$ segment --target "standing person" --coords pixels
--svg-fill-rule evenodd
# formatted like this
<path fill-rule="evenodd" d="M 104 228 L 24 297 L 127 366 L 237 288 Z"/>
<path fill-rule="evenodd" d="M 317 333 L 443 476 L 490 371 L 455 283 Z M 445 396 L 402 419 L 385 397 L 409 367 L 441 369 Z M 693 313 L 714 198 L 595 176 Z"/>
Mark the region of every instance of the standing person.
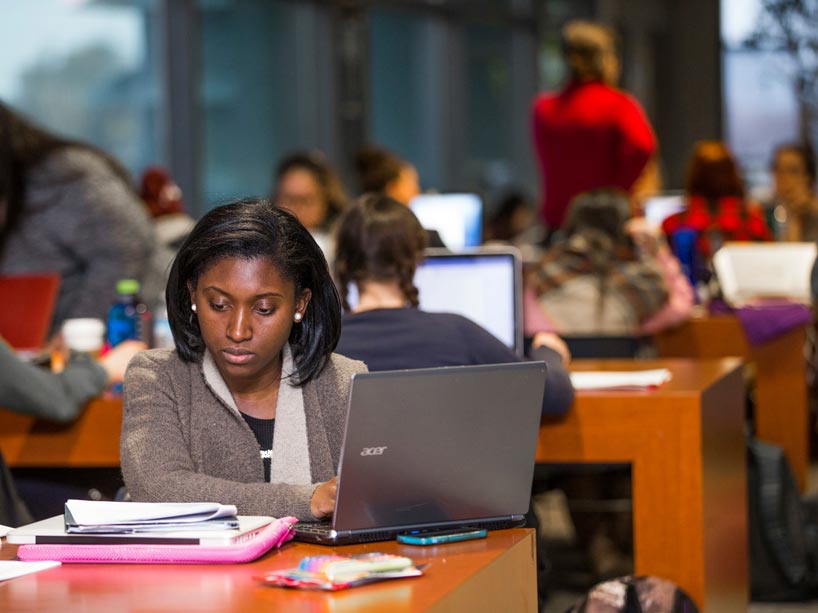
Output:
<path fill-rule="evenodd" d="M 332 234 L 334 223 L 347 205 L 347 197 L 339 176 L 323 154 L 317 151 L 294 152 L 280 161 L 275 172 L 275 184 L 272 199 L 275 204 L 293 213 L 314 237 L 327 258 L 332 252 Z"/>
<path fill-rule="evenodd" d="M 616 88 L 620 71 L 614 32 L 608 27 L 585 21 L 570 21 L 562 30 L 563 55 L 570 75 L 568 82 L 560 92 L 539 95 L 533 103 L 533 137 L 543 185 L 543 197 L 540 214 L 550 233 L 562 228 L 570 201 L 580 193 L 599 188 L 617 188 L 633 194 L 640 177 L 654 184 L 641 187 L 646 191 L 658 190 L 658 174 L 648 174 L 656 171 L 655 161 L 649 164 L 657 151 L 656 139 L 643 109 L 633 97 Z"/>
<path fill-rule="evenodd" d="M 244 199 L 212 210 L 197 223 L 173 262 L 165 298 L 176 350 L 158 349 L 139 353 L 125 374 L 121 464 L 126 487 L 135 501 L 182 502 L 213 500 L 236 505 L 241 515 L 293 516 L 309 521 L 332 515 L 351 375 L 367 370 L 363 365 L 333 353 L 340 333 L 340 303 L 323 254 L 314 239 L 292 214 L 266 201 Z"/>
<path fill-rule="evenodd" d="M 156 243 L 154 231 L 144 206 L 132 188 L 126 171 L 110 156 L 87 144 L 62 138 L 35 125 L 0 102 L 0 274 L 19 274 L 48 271 L 61 274 L 60 288 L 52 324 L 52 331 L 58 330 L 65 319 L 79 317 L 105 318 L 109 306 L 116 296 L 116 282 L 124 277 L 138 279 L 144 289 L 143 298 L 150 302 L 159 292 L 160 276 L 152 256 Z"/>
<path fill-rule="evenodd" d="M 816 167 L 815 154 L 808 144 L 786 144 L 775 148 L 771 168 L 774 184 L 773 204 L 776 239 L 790 241 L 818 241 L 818 196 L 816 192 Z"/>

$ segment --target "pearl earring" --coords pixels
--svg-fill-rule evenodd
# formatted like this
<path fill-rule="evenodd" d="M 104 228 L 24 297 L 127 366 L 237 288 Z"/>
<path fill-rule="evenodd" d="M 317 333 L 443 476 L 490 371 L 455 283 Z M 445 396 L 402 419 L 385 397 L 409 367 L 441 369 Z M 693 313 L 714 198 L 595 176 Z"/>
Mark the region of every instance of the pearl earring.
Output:
<path fill-rule="evenodd" d="M 302 318 L 303 317 L 301 313 L 297 312 L 294 315 L 294 320 L 296 323 L 301 322 Z"/>
<path fill-rule="evenodd" d="M 197 312 L 197 308 L 196 304 L 191 304 L 191 310 L 195 313 Z"/>

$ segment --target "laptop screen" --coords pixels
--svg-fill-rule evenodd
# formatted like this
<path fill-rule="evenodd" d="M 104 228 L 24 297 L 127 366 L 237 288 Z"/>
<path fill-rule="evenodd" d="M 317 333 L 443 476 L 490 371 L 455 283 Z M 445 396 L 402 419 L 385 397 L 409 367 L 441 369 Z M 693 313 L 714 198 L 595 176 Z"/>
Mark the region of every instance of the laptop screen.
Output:
<path fill-rule="evenodd" d="M 480 250 L 469 253 L 453 254 L 429 250 L 424 261 L 415 274 L 414 282 L 419 291 L 420 309 L 430 312 L 446 312 L 459 314 L 473 321 L 490 332 L 512 350 L 522 356 L 521 293 L 521 272 L 519 255 L 516 251 L 509 249 L 500 251 Z"/>
<path fill-rule="evenodd" d="M 3 298 L 3 306 L 0 310 L 0 335 L 10 346 L 19 351 L 36 353 L 45 345 L 58 293 L 60 278 L 59 274 L 42 274 L 0 276 L 0 294 Z"/>
<path fill-rule="evenodd" d="M 481 245 L 482 217 L 482 200 L 475 194 L 422 194 L 412 199 L 410 207 L 424 228 L 437 231 L 446 247 L 452 250 L 461 250 L 468 247 L 475 247 Z"/>

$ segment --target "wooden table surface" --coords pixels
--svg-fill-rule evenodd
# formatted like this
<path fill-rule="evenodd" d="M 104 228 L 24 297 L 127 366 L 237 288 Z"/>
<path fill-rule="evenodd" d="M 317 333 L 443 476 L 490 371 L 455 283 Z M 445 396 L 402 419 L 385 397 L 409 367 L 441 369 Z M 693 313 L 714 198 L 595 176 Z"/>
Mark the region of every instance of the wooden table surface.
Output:
<path fill-rule="evenodd" d="M 755 433 L 759 439 L 776 444 L 783 449 L 795 474 L 801 491 L 806 489 L 809 464 L 809 412 L 806 383 L 804 349 L 806 338 L 805 328 L 795 328 L 776 338 L 758 345 L 750 345 L 736 316 L 731 314 L 710 315 L 704 312 L 699 312 L 679 327 L 664 331 L 654 336 L 654 343 L 661 358 L 714 358 L 737 356 L 754 366 L 755 388 Z"/>
<path fill-rule="evenodd" d="M 736 359 L 694 361 L 684 360 L 635 361 L 631 360 L 579 360 L 572 362 L 571 370 L 632 370 L 667 367 L 674 378 L 655 391 L 580 391 L 567 418 L 543 422 L 539 433 L 538 462 L 592 462 L 631 463 L 632 470 L 635 573 L 656 575 L 676 581 L 707 611 L 746 613 L 748 596 L 748 540 L 742 363 Z"/>
<path fill-rule="evenodd" d="M 674 378 L 659 389 L 650 391 L 609 391 L 579 392 L 574 406 L 566 418 L 542 423 L 537 456 L 540 462 L 632 462 L 634 507 L 634 551 L 636 572 L 664 576 L 681 584 L 699 604 L 708 603 L 708 610 L 745 612 L 747 599 L 747 526 L 743 423 L 744 418 L 742 364 L 734 359 L 698 361 L 682 360 L 639 361 L 579 360 L 572 363 L 572 370 L 615 370 L 669 367 Z M 11 466 L 117 466 L 119 461 L 119 437 L 122 409 L 119 400 L 94 399 L 80 418 L 70 425 L 50 424 L 0 410 L 0 448 Z"/>
<path fill-rule="evenodd" d="M 334 548 L 300 543 L 288 543 L 252 563 L 231 565 L 169 565 L 69 564 L 0 583 L 0 611 L 109 613 L 113 611 L 166 612 L 230 612 L 275 611 L 319 613 L 328 612 L 395 612 L 506 611 L 537 612 L 533 531 L 529 529 L 491 531 L 487 539 L 427 547 L 402 545 L 392 541 Z M 252 578 L 269 571 L 295 567 L 303 556 L 333 554 L 348 555 L 366 552 L 383 552 L 409 556 L 418 564 L 429 564 L 424 576 L 384 582 L 333 593 L 265 587 Z M 14 559 L 16 546 L 4 544 L 0 559 Z"/>

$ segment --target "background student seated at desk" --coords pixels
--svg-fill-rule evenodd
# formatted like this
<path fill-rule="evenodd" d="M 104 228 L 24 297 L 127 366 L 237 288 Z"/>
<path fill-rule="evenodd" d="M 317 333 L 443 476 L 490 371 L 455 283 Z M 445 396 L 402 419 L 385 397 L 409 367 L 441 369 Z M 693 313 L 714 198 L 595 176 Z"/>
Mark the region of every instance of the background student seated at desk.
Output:
<path fill-rule="evenodd" d="M 418 309 L 418 291 L 412 281 L 426 243 L 426 233 L 410 209 L 384 195 L 367 194 L 341 218 L 334 264 L 336 278 L 345 308 L 349 310 L 348 293 L 350 283 L 357 285 L 359 296 L 357 305 L 343 316 L 338 352 L 366 363 L 370 370 L 381 370 L 517 362 L 521 358 L 487 331 L 463 316 L 447 313 L 429 313 Z M 543 414 L 561 414 L 568 410 L 573 399 L 573 389 L 562 359 L 569 356 L 559 337 L 550 334 L 537 337 L 532 357 L 548 363 Z"/>
<path fill-rule="evenodd" d="M 69 421 L 78 415 L 87 401 L 100 394 L 109 383 L 122 381 L 127 364 L 136 353 L 145 348 L 143 343 L 128 341 L 120 344 L 99 361 L 95 361 L 86 354 L 71 354 L 63 371 L 57 374 L 35 364 L 24 361 L 16 355 L 13 349 L 0 338 L 0 408 L 44 419 L 59 421 Z M 32 517 L 19 497 L 0 453 L 0 524 L 18 526 L 32 521 Z M 40 516 L 39 510 L 32 505 L 31 510 L 36 516 Z"/>
<path fill-rule="evenodd" d="M 336 477 L 352 374 L 366 371 L 365 365 L 332 353 L 340 334 L 340 303 L 320 247 L 292 214 L 263 200 L 243 200 L 212 210 L 197 223 L 174 260 L 167 287 L 167 310 L 176 350 L 149 350 L 136 357 L 125 375 L 121 462 L 126 487 L 134 500 L 165 502 L 215 501 L 236 505 L 241 515 L 295 516 L 304 521 L 330 516 L 334 509 Z"/>
<path fill-rule="evenodd" d="M 526 279 L 525 302 L 525 328 L 527 337 L 539 330 L 552 330 L 561 335 L 644 335 L 681 323 L 689 317 L 693 304 L 693 289 L 657 229 L 652 229 L 643 218 L 630 218 L 630 203 L 626 194 L 618 190 L 601 189 L 581 194 L 572 201 L 564 229 L 565 238 L 547 251 L 542 260 Z"/>
<path fill-rule="evenodd" d="M 116 295 L 116 282 L 125 277 L 139 280 L 143 289 L 142 296 L 151 306 L 160 291 L 162 272 L 155 254 L 156 236 L 144 204 L 135 192 L 125 169 L 109 155 L 87 144 L 66 139 L 36 126 L 6 105 L 0 103 L 0 197 L 4 212 L 0 225 L 0 274 L 7 275 L 55 271 L 62 277 L 51 328 L 56 332 L 65 319 L 79 317 L 104 318 Z"/>

